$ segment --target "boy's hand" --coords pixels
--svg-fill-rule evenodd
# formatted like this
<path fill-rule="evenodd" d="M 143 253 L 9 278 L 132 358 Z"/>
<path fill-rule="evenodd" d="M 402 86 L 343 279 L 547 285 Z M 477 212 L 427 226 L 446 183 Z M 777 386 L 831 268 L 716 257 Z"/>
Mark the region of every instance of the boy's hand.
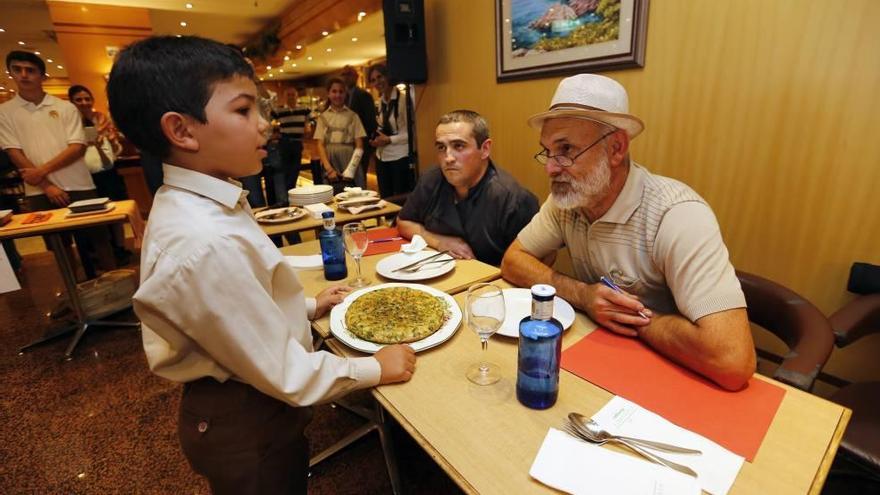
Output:
<path fill-rule="evenodd" d="M 316 320 L 328 312 L 331 308 L 340 303 L 351 290 L 349 287 L 342 285 L 337 285 L 327 288 L 316 295 L 316 308 L 314 317 Z"/>
<path fill-rule="evenodd" d="M 381 373 L 380 384 L 385 384 L 408 381 L 411 379 L 415 369 L 416 358 L 414 350 L 408 345 L 397 344 L 385 346 L 375 353 L 374 356 L 379 362 L 381 367 Z"/>

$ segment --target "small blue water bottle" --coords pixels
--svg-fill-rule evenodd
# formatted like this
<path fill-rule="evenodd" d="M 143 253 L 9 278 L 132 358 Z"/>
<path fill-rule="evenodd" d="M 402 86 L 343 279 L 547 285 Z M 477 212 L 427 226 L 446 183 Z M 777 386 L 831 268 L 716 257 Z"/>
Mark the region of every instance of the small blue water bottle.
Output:
<path fill-rule="evenodd" d="M 324 230 L 318 234 L 324 270 L 324 275 L 326 280 L 340 280 L 347 277 L 347 269 L 344 246 L 342 236 L 340 232 L 336 230 L 334 214 L 332 211 L 322 213 L 324 226 Z"/>
<path fill-rule="evenodd" d="M 531 287 L 532 299 L 532 314 L 522 319 L 519 326 L 518 369 L 516 388 L 517 399 L 525 406 L 534 409 L 546 409 L 554 405 L 558 396 L 562 327 L 561 323 L 553 318 L 554 298 L 557 291 L 551 285 L 538 284 Z"/>

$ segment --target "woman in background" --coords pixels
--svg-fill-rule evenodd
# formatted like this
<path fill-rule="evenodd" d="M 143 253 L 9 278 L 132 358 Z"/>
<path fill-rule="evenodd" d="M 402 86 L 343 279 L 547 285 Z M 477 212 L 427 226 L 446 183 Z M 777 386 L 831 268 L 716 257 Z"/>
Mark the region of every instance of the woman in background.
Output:
<path fill-rule="evenodd" d="M 407 116 L 407 99 L 389 80 L 385 64 L 375 64 L 368 71 L 368 80 L 380 96 L 379 128 L 369 143 L 375 148 L 378 161 L 376 171 L 380 196 L 385 197 L 411 192 L 415 182 L 409 154 L 409 146 Z"/>
<path fill-rule="evenodd" d="M 115 201 L 129 199 L 124 181 L 114 166 L 116 157 L 122 148 L 118 133 L 109 118 L 104 114 L 93 109 L 94 100 L 91 92 L 86 86 L 74 85 L 68 89 L 69 100 L 76 106 L 82 116 L 86 137 L 87 147 L 84 159 L 92 175 L 98 197 L 107 197 Z M 114 256 L 118 266 L 127 265 L 133 253 L 125 248 L 123 224 L 114 224 L 110 226 Z"/>
<path fill-rule="evenodd" d="M 330 183 L 337 182 L 333 190 L 342 189 L 341 180 L 353 180 L 358 187 L 366 187 L 366 173 L 359 165 L 363 152 L 363 139 L 366 135 L 364 127 L 356 113 L 345 106 L 347 91 L 344 81 L 338 78 L 334 78 L 329 81 L 327 88 L 330 106 L 318 117 L 314 137 L 317 141 L 320 159 L 325 175 Z"/>

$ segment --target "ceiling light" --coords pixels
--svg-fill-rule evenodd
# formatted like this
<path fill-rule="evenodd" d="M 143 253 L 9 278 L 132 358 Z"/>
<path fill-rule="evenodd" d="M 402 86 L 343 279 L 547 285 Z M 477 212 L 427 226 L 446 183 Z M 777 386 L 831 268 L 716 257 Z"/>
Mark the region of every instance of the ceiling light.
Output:
<path fill-rule="evenodd" d="M 361 11 L 360 13 L 359 11 L 357 18 L 358 22 L 361 22 L 364 17 L 366 16 L 366 12 Z"/>
<path fill-rule="evenodd" d="M 4 33 L 5 31 L 5 29 L 1 28 L 0 29 L 0 33 Z"/>
<path fill-rule="evenodd" d="M 39 55 L 42 53 L 39 51 L 35 51 L 34 53 L 35 55 Z"/>
<path fill-rule="evenodd" d="M 326 52 L 330 53 L 328 52 L 332 52 L 332 48 L 328 48 L 327 47 Z"/>
<path fill-rule="evenodd" d="M 351 40 L 353 42 L 357 42 L 358 40 L 358 38 L 356 37 L 352 37 Z"/>
<path fill-rule="evenodd" d="M 49 63 L 53 63 L 53 59 L 47 59 L 48 64 Z"/>
<path fill-rule="evenodd" d="M 177 34 L 177 35 L 175 36 L 179 38 L 183 36 L 179 34 Z"/>
<path fill-rule="evenodd" d="M 320 33 L 324 36 L 328 36 L 329 34 L 329 32 L 327 31 L 322 31 L 322 33 Z"/>
<path fill-rule="evenodd" d="M 262 81 L 264 80 L 264 77 L 261 76 L 260 78 L 259 76 L 259 80 Z"/>
<path fill-rule="evenodd" d="M 181 27 L 187 27 L 187 22 L 183 21 L 181 21 L 180 24 Z"/>
<path fill-rule="evenodd" d="M 297 50 L 301 50 L 302 49 L 302 45 L 298 45 L 300 44 L 296 45 L 295 47 Z"/>
<path fill-rule="evenodd" d="M 293 62 L 292 67 L 297 67 L 297 65 L 298 64 L 294 63 Z"/>
<path fill-rule="evenodd" d="M 191 9 L 193 8 L 193 4 L 191 3 L 186 3 L 185 6 L 186 9 Z"/>
<path fill-rule="evenodd" d="M 58 70 L 59 69 L 63 69 L 63 66 L 61 65 L 57 65 Z"/>
<path fill-rule="evenodd" d="M 284 58 L 285 61 L 289 61 L 290 59 L 290 57 L 286 55 Z"/>
<path fill-rule="evenodd" d="M 307 60 L 311 61 L 313 58 L 312 56 L 308 56 L 307 59 Z"/>
<path fill-rule="evenodd" d="M 25 45 L 25 42 L 21 41 L 16 42 L 19 44 L 17 45 L 23 45 L 21 46 Z"/>
<path fill-rule="evenodd" d="M 274 74 L 270 73 L 269 76 L 271 78 L 275 77 L 274 76 Z"/>
<path fill-rule="evenodd" d="M 45 73 L 45 77 L 50 77 L 52 76 L 48 73 Z"/>
<path fill-rule="evenodd" d="M 283 73 L 284 71 L 283 67 L 282 69 L 279 69 L 279 72 Z"/>
<path fill-rule="evenodd" d="M 266 70 L 271 70 L 272 68 L 271 66 L 267 65 L 266 68 Z"/>

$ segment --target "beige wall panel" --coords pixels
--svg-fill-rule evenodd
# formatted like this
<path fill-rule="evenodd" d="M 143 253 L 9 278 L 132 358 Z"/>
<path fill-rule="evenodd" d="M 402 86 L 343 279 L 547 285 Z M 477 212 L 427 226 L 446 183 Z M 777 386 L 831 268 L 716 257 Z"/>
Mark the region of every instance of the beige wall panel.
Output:
<path fill-rule="evenodd" d="M 849 266 L 855 260 L 880 264 L 880 202 L 875 191 L 880 182 L 880 144 L 876 126 L 880 108 L 880 1 L 846 0 L 832 4 L 817 0 L 654 0 L 650 4 L 646 68 L 607 73 L 629 88 L 631 111 L 646 121 L 647 130 L 632 143 L 632 157 L 652 170 L 688 183 L 713 205 L 736 267 L 776 280 L 807 296 L 828 314 L 852 298 L 844 289 Z M 426 0 L 429 82 L 419 89 L 418 132 L 421 167 L 434 164 L 433 131 L 440 114 L 456 108 L 471 108 L 485 115 L 491 124 L 494 159 L 543 199 L 548 193 L 546 177 L 531 157 L 538 150 L 536 133 L 524 124 L 528 116 L 546 108 L 560 77 L 499 84 L 495 82 L 494 1 Z M 866 357 L 880 355 L 880 342 L 874 339 L 844 352 L 836 351 L 825 370 L 852 380 L 880 377 L 880 362 Z"/>

